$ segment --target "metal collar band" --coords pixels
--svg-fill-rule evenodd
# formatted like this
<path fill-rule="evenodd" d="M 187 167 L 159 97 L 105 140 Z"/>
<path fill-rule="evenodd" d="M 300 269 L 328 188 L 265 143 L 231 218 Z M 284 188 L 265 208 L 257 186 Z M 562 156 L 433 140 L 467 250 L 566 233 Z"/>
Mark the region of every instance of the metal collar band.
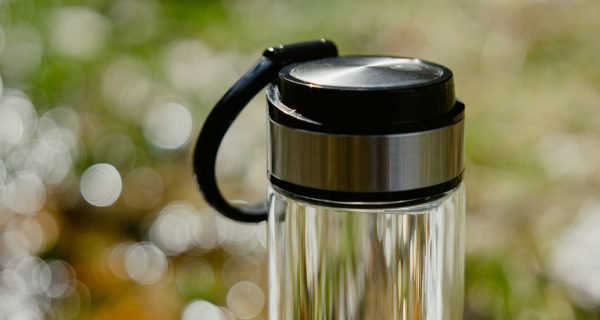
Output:
<path fill-rule="evenodd" d="M 357 193 L 390 193 L 420 190 L 442 185 L 460 179 L 464 168 L 463 159 L 463 120 L 452 125 L 422 132 L 382 135 L 348 135 L 323 133 L 291 128 L 269 120 L 270 134 L 268 162 L 268 169 L 271 180 L 276 185 L 280 182 L 306 188 L 325 191 Z"/>

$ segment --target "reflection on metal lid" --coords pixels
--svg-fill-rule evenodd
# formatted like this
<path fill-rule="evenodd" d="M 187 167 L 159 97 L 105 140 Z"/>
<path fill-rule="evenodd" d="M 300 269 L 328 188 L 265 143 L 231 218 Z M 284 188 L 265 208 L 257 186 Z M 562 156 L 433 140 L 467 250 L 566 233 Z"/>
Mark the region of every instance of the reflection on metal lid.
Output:
<path fill-rule="evenodd" d="M 352 88 L 381 88 L 404 87 L 423 84 L 440 78 L 445 71 L 438 66 L 424 62 L 418 59 L 389 57 L 350 56 L 348 57 L 338 57 L 319 60 L 299 64 L 290 70 L 290 75 L 302 81 L 321 86 Z"/>

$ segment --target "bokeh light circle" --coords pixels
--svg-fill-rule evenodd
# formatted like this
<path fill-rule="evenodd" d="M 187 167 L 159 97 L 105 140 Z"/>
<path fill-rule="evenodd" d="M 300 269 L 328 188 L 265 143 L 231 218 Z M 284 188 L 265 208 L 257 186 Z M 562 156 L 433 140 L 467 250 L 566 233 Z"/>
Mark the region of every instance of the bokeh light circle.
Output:
<path fill-rule="evenodd" d="M 37 113 L 32 103 L 24 96 L 19 92 L 13 92 L 9 93 L 5 92 L 5 94 L 0 101 L 0 141 L 12 145 L 17 145 L 27 140 L 33 133 L 37 124 Z"/>
<path fill-rule="evenodd" d="M 131 279 L 141 284 L 150 284 L 155 283 L 161 279 L 164 276 L 168 269 L 168 262 L 166 257 L 162 251 L 155 246 L 146 242 L 134 244 L 126 251 L 124 262 L 125 268 L 128 275 Z"/>
<path fill-rule="evenodd" d="M 251 319 L 258 315 L 263 309 L 265 302 L 265 296 L 262 289 L 255 283 L 248 281 L 243 281 L 236 284 L 228 291 L 227 298 L 227 306 L 235 315 L 238 319 Z"/>
<path fill-rule="evenodd" d="M 29 172 L 20 172 L 5 186 L 3 201 L 15 212 L 26 215 L 32 215 L 38 212 L 44 204 L 46 199 L 46 190 L 44 184 L 38 176 Z"/>
<path fill-rule="evenodd" d="M 170 150 L 177 149 L 185 145 L 189 139 L 193 128 L 193 120 L 190 112 L 186 107 L 174 102 L 169 102 L 154 107 L 149 110 L 145 117 L 143 125 L 144 134 L 147 140 L 154 146 L 160 149 Z"/>
<path fill-rule="evenodd" d="M 201 236 L 203 229 L 203 220 L 195 207 L 189 203 L 182 201 L 177 201 L 167 205 L 161 210 L 160 214 L 151 227 L 149 234 L 150 240 L 159 247 L 166 253 L 170 255 L 178 254 L 191 248 Z"/>
<path fill-rule="evenodd" d="M 217 306 L 211 303 L 206 301 L 198 300 L 199 301 L 194 301 L 187 305 L 184 310 L 181 319 L 184 320 L 196 320 L 200 319 L 223 320 L 227 320 L 222 310 Z"/>
<path fill-rule="evenodd" d="M 51 17 L 50 40 L 54 50 L 64 55 L 72 58 L 87 59 L 94 57 L 103 48 L 110 26 L 106 18 L 97 12 L 88 8 L 81 6 L 74 6 L 70 7 L 63 7 L 54 11 Z"/>
<path fill-rule="evenodd" d="M 80 181 L 80 190 L 82 195 L 87 202 L 95 206 L 102 207 L 106 207 L 112 205 L 118 198 L 122 189 L 122 183 L 120 175 L 116 168 L 113 166 L 108 164 L 100 163 L 89 167 L 83 174 Z"/>

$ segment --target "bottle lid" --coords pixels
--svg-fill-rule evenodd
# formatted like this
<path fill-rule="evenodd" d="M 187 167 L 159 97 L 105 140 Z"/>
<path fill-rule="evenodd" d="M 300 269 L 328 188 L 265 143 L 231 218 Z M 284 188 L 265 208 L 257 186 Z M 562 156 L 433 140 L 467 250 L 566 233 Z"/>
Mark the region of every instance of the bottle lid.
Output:
<path fill-rule="evenodd" d="M 456 121 L 462 110 L 456 104 L 452 72 L 446 67 L 419 59 L 382 56 L 341 56 L 322 59 L 288 65 L 280 71 L 276 87 L 276 99 L 288 110 L 292 110 L 292 117 L 276 108 L 270 108 L 271 117 L 277 121 L 294 127 L 323 132 L 369 134 L 420 131 L 443 126 Z"/>
<path fill-rule="evenodd" d="M 455 99 L 452 72 L 444 66 L 414 58 L 375 56 L 340 56 L 291 64 L 279 70 L 278 79 L 267 90 L 270 122 L 270 141 L 268 170 L 271 183 L 282 191 L 328 202 L 369 204 L 421 199 L 440 195 L 457 186 L 463 178 L 463 129 L 464 105 Z"/>

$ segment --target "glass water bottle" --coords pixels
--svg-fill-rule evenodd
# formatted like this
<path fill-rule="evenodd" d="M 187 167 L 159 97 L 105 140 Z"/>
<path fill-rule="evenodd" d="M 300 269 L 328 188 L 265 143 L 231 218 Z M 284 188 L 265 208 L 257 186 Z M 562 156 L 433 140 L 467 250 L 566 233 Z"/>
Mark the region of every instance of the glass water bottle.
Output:
<path fill-rule="evenodd" d="M 209 115 L 197 143 L 194 160 L 196 177 L 207 201 L 220 212 L 233 219 L 246 222 L 268 220 L 269 258 L 269 319 L 383 319 L 412 320 L 463 319 L 465 196 L 462 181 L 464 168 L 463 155 L 464 105 L 455 99 L 452 72 L 443 66 L 417 59 L 391 56 L 337 56 L 337 49 L 330 41 L 321 40 L 267 49 L 260 60 L 225 94 Z M 251 97 L 267 85 L 268 157 L 267 173 L 270 183 L 267 203 L 253 207 L 234 207 L 223 198 L 216 185 L 214 170 L 217 149 L 228 127 Z"/>

